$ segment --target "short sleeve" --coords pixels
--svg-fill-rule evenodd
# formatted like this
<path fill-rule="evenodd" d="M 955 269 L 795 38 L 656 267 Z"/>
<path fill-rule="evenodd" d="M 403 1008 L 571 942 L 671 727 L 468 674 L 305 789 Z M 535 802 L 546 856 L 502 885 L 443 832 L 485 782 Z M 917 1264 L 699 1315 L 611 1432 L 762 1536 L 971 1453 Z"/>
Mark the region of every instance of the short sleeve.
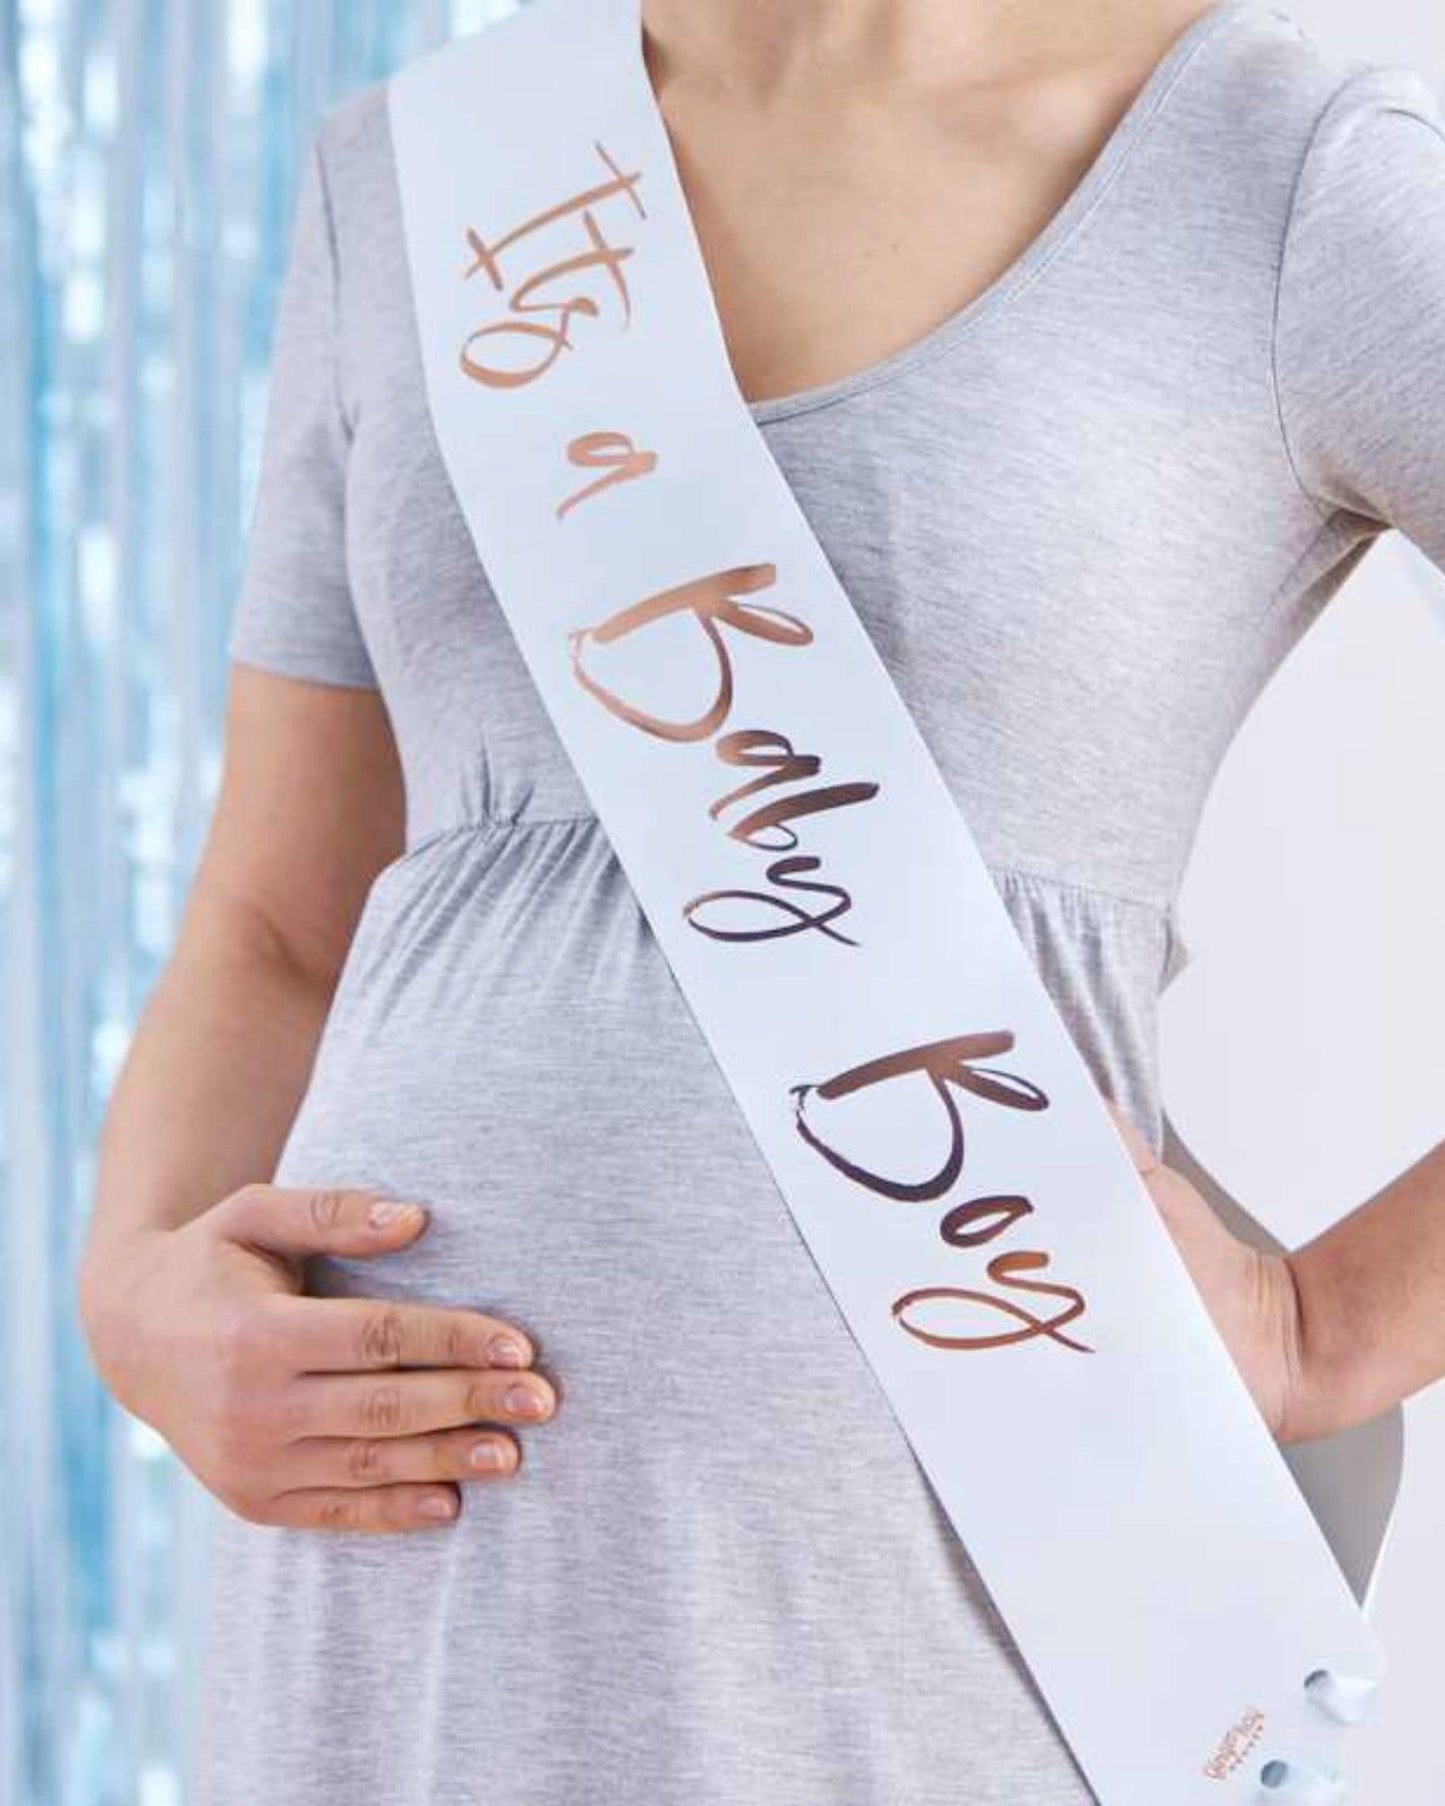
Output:
<path fill-rule="evenodd" d="M 345 549 L 345 482 L 350 430 L 341 405 L 338 375 L 338 272 L 319 132 L 311 141 L 296 196 L 288 259 L 278 299 L 257 493 L 228 644 L 230 657 L 293 678 L 371 688 L 378 683 L 353 606 Z"/>
<path fill-rule="evenodd" d="M 1410 68 L 1369 64 L 1341 82 L 1320 114 L 1298 176 L 1281 258 L 1275 341 L 1275 371 L 1282 426 L 1299 481 L 1324 515 L 1342 508 L 1402 532 L 1445 569 L 1445 121 L 1427 83 Z"/>

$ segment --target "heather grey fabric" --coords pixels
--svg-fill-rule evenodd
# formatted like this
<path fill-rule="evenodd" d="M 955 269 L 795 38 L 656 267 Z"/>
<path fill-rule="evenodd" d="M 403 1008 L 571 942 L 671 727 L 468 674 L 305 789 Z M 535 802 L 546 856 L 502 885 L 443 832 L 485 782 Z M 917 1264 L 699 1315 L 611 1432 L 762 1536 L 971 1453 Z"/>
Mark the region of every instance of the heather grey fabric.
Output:
<path fill-rule="evenodd" d="M 197 1806 L 1082 1806 L 1092 1798 L 803 1245 L 649 931 L 525 672 L 451 493 L 425 409 L 382 89 L 371 88 L 328 115 L 304 183 L 276 350 L 264 469 L 232 649 L 238 660 L 316 682 L 382 687 L 410 786 L 410 847 L 373 888 L 279 1174 L 283 1182 L 376 1185 L 432 1205 L 433 1226 L 412 1250 L 375 1263 L 317 1262 L 313 1288 L 472 1304 L 526 1325 L 564 1396 L 555 1422 L 523 1433 L 525 1469 L 514 1483 L 467 1489 L 458 1525 L 399 1538 L 278 1531 L 218 1513 Z M 1445 562 L 1445 139 L 1430 91 L 1412 71 L 1337 62 L 1262 0 L 1227 0 L 1175 41 L 1075 195 L 1010 273 L 928 336 L 854 377 L 755 408 L 766 435 L 970 822 L 1013 918 L 1099 1082 L 1159 1141 L 1155 1000 L 1184 957 L 1172 908 L 1211 775 L 1255 695 L 1361 555 L 1392 524 Z"/>

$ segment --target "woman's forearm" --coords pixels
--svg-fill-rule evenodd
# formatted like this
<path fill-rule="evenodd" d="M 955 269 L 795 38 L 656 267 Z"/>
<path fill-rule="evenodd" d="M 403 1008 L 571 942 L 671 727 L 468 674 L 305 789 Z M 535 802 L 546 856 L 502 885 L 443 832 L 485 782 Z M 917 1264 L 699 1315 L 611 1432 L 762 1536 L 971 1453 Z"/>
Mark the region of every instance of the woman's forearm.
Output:
<path fill-rule="evenodd" d="M 121 1245 L 145 1230 L 174 1228 L 250 1181 L 269 1179 L 305 1087 L 334 984 L 300 967 L 261 916 L 242 903 L 211 898 L 194 901 L 172 959 L 147 1004 L 113 1094 L 102 1131 L 94 1206 L 82 1266 L 83 1282 L 104 1269 Z"/>
<path fill-rule="evenodd" d="M 1445 1147 L 1443 1141 L 1347 1216 L 1288 1256 L 1299 1299 L 1300 1381 L 1291 1437 L 1319 1436 L 1370 1419 L 1445 1374 Z"/>

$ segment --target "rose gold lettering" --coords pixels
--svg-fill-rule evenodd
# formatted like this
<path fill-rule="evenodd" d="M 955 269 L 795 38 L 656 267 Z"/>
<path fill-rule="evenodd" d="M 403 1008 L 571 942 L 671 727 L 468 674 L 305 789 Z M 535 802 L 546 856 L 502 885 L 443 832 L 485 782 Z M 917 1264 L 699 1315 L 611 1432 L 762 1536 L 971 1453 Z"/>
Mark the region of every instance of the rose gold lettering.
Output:
<path fill-rule="evenodd" d="M 797 753 L 786 735 L 767 729 L 739 729 L 720 736 L 716 744 L 717 755 L 724 763 L 739 767 L 761 766 L 766 773 L 710 804 L 709 814 L 716 820 L 730 805 L 777 783 L 798 783 L 817 775 L 821 768 L 821 760 L 817 755 Z"/>
<path fill-rule="evenodd" d="M 962 1117 L 950 1089 L 952 1085 L 1007 1107 L 1035 1111 L 1047 1107 L 1048 1099 L 1040 1089 L 1018 1076 L 973 1063 L 1013 1047 L 1015 1037 L 1007 1030 L 958 1036 L 902 1050 L 847 1070 L 818 1085 L 799 1084 L 789 1090 L 795 1101 L 795 1124 L 801 1137 L 847 1177 L 881 1194 L 906 1201 L 924 1201 L 937 1198 L 950 1189 L 962 1171 L 965 1141 Z M 949 1153 L 936 1173 L 919 1182 L 906 1182 L 870 1172 L 828 1145 L 809 1125 L 805 1105 L 810 1094 L 830 1102 L 877 1083 L 914 1074 L 924 1076 L 941 1103 L 950 1127 Z"/>
<path fill-rule="evenodd" d="M 775 939 L 814 929 L 850 946 L 857 942 L 827 925 L 851 908 L 853 902 L 846 889 L 827 883 L 808 884 L 794 874 L 818 870 L 821 862 L 814 856 L 803 855 L 776 861 L 767 868 L 768 880 L 781 888 L 814 892 L 837 899 L 835 907 L 821 914 L 809 913 L 785 898 L 747 890 L 719 890 L 702 893 L 684 906 L 683 913 L 691 926 L 717 940 L 748 941 Z M 696 918 L 706 905 L 739 901 L 756 903 L 786 916 L 786 925 L 770 928 L 742 930 L 714 927 Z"/>
<path fill-rule="evenodd" d="M 798 755 L 785 735 L 765 730 L 741 730 L 719 737 L 715 751 L 724 762 L 739 765 L 762 765 L 772 769 L 714 802 L 708 812 L 716 820 L 730 805 L 773 785 L 798 782 L 817 773 L 822 762 L 814 755 Z M 786 851 L 798 845 L 798 836 L 782 824 L 790 819 L 873 799 L 879 791 L 878 783 L 863 781 L 836 784 L 776 801 L 749 814 L 729 830 L 730 836 L 763 851 Z M 785 838 L 768 843 L 757 836 L 777 826 Z M 779 748 L 778 753 L 755 756 L 758 748 L 766 744 Z"/>
<path fill-rule="evenodd" d="M 1045 1336 L 1079 1352 L 1094 1352 L 1089 1346 L 1062 1334 L 1060 1327 L 1082 1314 L 1086 1307 L 1082 1295 L 1072 1288 L 1014 1279 L 1013 1274 L 1020 1270 L 1032 1270 L 1048 1266 L 1048 1255 L 1024 1249 L 998 1255 L 987 1266 L 988 1277 L 1003 1286 L 1058 1296 L 1070 1301 L 1069 1308 L 1050 1318 L 1039 1318 L 1007 1299 L 989 1293 L 949 1287 L 926 1287 L 902 1295 L 890 1309 L 904 1331 L 933 1346 L 949 1349 L 980 1349 L 1013 1345 Z M 972 1303 L 1017 1319 L 1022 1328 L 993 1335 L 945 1335 L 926 1330 L 907 1320 L 906 1311 L 922 1302 L 947 1298 Z"/>
<path fill-rule="evenodd" d="M 817 1085 L 794 1085 L 795 1125 L 801 1137 L 846 1176 L 878 1194 L 906 1201 L 928 1201 L 952 1188 L 964 1168 L 965 1126 L 951 1087 L 1012 1109 L 1036 1111 L 1049 1107 L 1044 1091 L 1016 1074 L 977 1063 L 1013 1047 L 1014 1034 L 1003 1030 L 959 1036 L 907 1048 L 850 1068 Z M 954 1350 L 977 1350 L 1007 1346 L 1046 1337 L 1080 1353 L 1094 1350 L 1061 1331 L 1087 1308 L 1082 1294 L 1072 1287 L 1021 1276 L 1047 1270 L 1051 1259 L 1043 1251 L 1020 1249 L 998 1253 L 987 1264 L 986 1277 L 1005 1292 L 1022 1292 L 1064 1300 L 1066 1309 L 1042 1317 L 1009 1297 L 993 1292 L 946 1286 L 923 1287 L 906 1293 L 891 1306 L 893 1318 L 905 1332 L 932 1346 Z M 824 1141 L 808 1121 L 805 1105 L 809 1096 L 836 1101 L 882 1082 L 915 1075 L 924 1076 L 943 1106 L 950 1133 L 949 1152 L 937 1172 L 921 1182 L 910 1182 L 869 1171 Z M 1016 1193 L 977 1197 L 952 1207 L 939 1222 L 940 1237 L 951 1247 L 970 1248 L 989 1243 L 1034 1211 L 1030 1200 Z M 944 1333 L 909 1319 L 916 1306 L 944 1299 L 1011 1318 L 1019 1327 L 993 1334 Z"/>
<path fill-rule="evenodd" d="M 838 784 L 775 801 L 752 812 L 728 831 L 731 837 L 760 850 L 787 850 L 798 845 L 797 833 L 783 825 L 791 817 L 800 817 L 870 800 L 878 793 L 877 783 L 855 782 Z M 786 837 L 780 842 L 767 843 L 757 836 L 776 827 Z"/>
<path fill-rule="evenodd" d="M 951 1246 L 968 1247 L 984 1244 L 1004 1232 L 1024 1216 L 1032 1213 L 1034 1207 L 1027 1198 L 1015 1195 L 981 1197 L 955 1206 L 946 1213 L 940 1224 L 940 1237 Z"/>
<path fill-rule="evenodd" d="M 473 263 L 464 273 L 464 280 L 482 269 L 498 292 L 504 288 L 504 280 L 499 263 L 500 255 L 529 235 L 574 213 L 592 208 L 624 192 L 640 218 L 647 216 L 637 194 L 640 172 L 625 175 L 599 141 L 594 141 L 594 149 L 612 173 L 613 179 L 574 195 L 551 208 L 526 220 L 488 246 L 474 230 L 468 229 L 467 238 L 475 254 Z"/>
<path fill-rule="evenodd" d="M 735 597 L 771 588 L 776 578 L 776 566 L 758 563 L 722 571 L 656 593 L 615 613 L 597 627 L 575 630 L 568 635 L 573 668 L 578 681 L 620 720 L 669 741 L 690 742 L 708 738 L 727 719 L 734 697 L 734 674 L 721 627 L 777 644 L 800 646 L 812 642 L 812 631 L 803 621 L 782 611 L 740 602 Z M 709 641 L 719 672 L 718 690 L 710 707 L 696 720 L 677 722 L 644 713 L 591 677 L 582 661 L 587 644 L 609 645 L 648 625 L 679 613 L 692 613 Z"/>
<path fill-rule="evenodd" d="M 578 215 L 589 247 L 581 253 L 546 264 L 523 279 L 507 298 L 511 317 L 477 328 L 465 341 L 459 358 L 462 371 L 484 387 L 507 389 L 523 386 L 539 378 L 572 343 L 569 333 L 574 316 L 597 318 L 601 309 L 590 295 L 575 292 L 560 300 L 541 299 L 540 292 L 573 277 L 595 272 L 604 275 L 621 304 L 623 329 L 631 322 L 632 302 L 622 265 L 635 254 L 632 246 L 614 246 L 605 235 L 592 208 L 624 194 L 640 217 L 647 217 L 636 192 L 641 172 L 624 173 L 599 142 L 594 147 L 612 174 L 612 179 L 579 193 L 525 221 L 490 244 L 472 227 L 465 234 L 473 259 L 461 275 L 465 281 L 481 272 L 499 293 L 505 285 L 500 258 L 534 233 Z M 500 338 L 540 339 L 544 349 L 536 362 L 516 367 L 486 361 L 472 349 L 482 341 Z M 555 316 L 550 322 L 524 316 Z"/>
<path fill-rule="evenodd" d="M 634 480 L 650 474 L 657 464 L 657 456 L 654 452 L 638 449 L 628 435 L 613 431 L 597 431 L 573 439 L 566 448 L 569 462 L 582 469 L 602 469 L 608 473 L 561 501 L 554 512 L 561 520 L 578 504 L 616 483 Z"/>

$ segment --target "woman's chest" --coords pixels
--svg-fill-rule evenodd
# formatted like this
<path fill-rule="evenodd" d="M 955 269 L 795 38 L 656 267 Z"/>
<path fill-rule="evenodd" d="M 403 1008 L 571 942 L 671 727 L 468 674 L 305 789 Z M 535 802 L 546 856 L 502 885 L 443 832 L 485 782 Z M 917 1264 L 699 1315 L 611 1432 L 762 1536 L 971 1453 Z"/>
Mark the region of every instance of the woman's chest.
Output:
<path fill-rule="evenodd" d="M 857 92 L 834 81 L 822 92 L 795 91 L 747 105 L 714 84 L 663 95 L 671 146 L 734 374 L 747 398 L 790 396 L 852 376 L 900 353 L 976 302 L 1021 258 L 1084 175 L 1104 128 L 1089 105 L 1062 109 L 1047 83 L 908 83 L 895 79 Z"/>
<path fill-rule="evenodd" d="M 1255 690 L 1264 652 L 1253 626 L 1316 523 L 1293 505 L 1261 371 L 1239 388 L 1237 349 L 1226 337 L 1202 345 L 1187 325 L 1144 333 L 1058 279 L 912 360 L 825 402 L 763 410 L 765 439 L 987 854 L 1001 863 L 1048 864 L 1063 822 L 1076 829 L 1133 798 L 1132 869 L 1104 865 L 1090 879 L 1159 890 L 1221 749 Z M 441 827 L 479 815 L 587 814 L 589 805 L 524 666 L 446 476 L 429 415 L 404 273 L 387 265 L 348 309 L 346 382 L 355 408 L 347 494 L 348 564 L 355 604 L 392 713 L 420 824 Z M 807 614 L 781 571 L 779 606 Z M 739 562 L 770 558 L 769 547 L 739 544 Z"/>

